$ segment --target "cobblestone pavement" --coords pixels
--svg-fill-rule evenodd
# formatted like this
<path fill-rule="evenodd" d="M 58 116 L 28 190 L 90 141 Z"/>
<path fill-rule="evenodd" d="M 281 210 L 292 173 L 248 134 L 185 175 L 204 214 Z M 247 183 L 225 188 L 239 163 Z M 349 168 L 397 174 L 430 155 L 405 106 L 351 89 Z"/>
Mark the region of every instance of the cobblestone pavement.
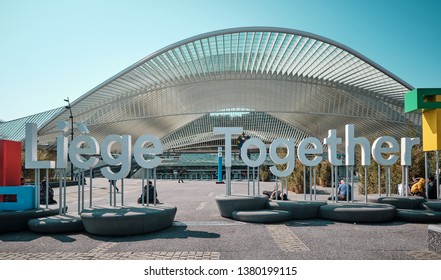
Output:
<path fill-rule="evenodd" d="M 54 253 L 0 253 L 0 259 L 3 260 L 219 260 L 219 252 L 196 252 L 191 252 L 113 252 L 109 253 L 103 252 L 73 253 L 60 253 L 62 252 Z"/>
<path fill-rule="evenodd" d="M 120 237 L 95 236 L 85 232 L 65 234 L 38 234 L 30 231 L 0 234 L 0 260 L 234 260 L 238 259 L 251 260 L 286 260 L 291 259 L 304 260 L 343 259 L 366 260 L 441 260 L 441 255 L 428 250 L 427 241 L 428 235 L 427 224 L 416 224 L 396 222 L 381 224 L 357 224 L 341 223 L 319 219 L 296 221 L 280 224 L 252 224 L 226 219 L 220 216 L 215 200 L 216 195 L 225 193 L 225 185 L 219 185 L 212 181 L 187 181 L 179 184 L 175 181 L 158 180 L 158 198 L 164 203 L 176 205 L 178 210 L 173 227 L 161 231 L 143 235 Z M 141 180 L 126 180 L 124 184 L 124 196 L 119 193 L 112 197 L 120 205 L 124 199 L 124 205 L 135 204 L 141 192 Z M 95 179 L 92 187 L 93 205 L 109 205 L 109 189 L 107 179 Z M 74 186 L 67 189 L 68 214 L 75 215 L 80 208 L 89 206 L 89 186 L 85 187 L 84 206 L 78 204 L 78 187 Z M 233 193 L 247 193 L 248 186 L 247 182 L 232 182 Z M 317 200 L 325 200 L 329 194 L 329 190 L 321 189 L 317 195 Z M 275 183 L 263 183 L 259 186 L 261 191 L 273 189 Z M 303 195 L 290 194 L 291 199 L 303 200 Z"/>

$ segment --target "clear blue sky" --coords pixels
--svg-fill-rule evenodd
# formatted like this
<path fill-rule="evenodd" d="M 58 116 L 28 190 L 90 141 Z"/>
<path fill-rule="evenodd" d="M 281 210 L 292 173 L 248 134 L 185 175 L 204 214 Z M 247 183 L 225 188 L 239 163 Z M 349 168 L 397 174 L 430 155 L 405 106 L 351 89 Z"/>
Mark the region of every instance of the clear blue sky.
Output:
<path fill-rule="evenodd" d="M 66 105 L 63 98 L 74 100 L 102 82 L 150 54 L 173 43 L 195 35 L 220 29 L 249 26 L 270 26 L 296 29 L 320 35 L 341 43 L 357 51 L 390 71 L 414 87 L 441 87 L 441 1 L 435 0 L 284 0 L 181 0 L 177 1 L 139 0 L 86 0 L 63 1 L 55 0 L 0 0 L 0 120 L 8 121 Z"/>

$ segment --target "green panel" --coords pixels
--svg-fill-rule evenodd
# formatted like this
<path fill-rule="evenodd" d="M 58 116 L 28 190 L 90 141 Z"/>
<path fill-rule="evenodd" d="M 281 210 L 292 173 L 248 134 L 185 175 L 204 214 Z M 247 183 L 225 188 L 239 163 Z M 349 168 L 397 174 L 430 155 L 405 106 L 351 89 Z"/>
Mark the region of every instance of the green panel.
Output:
<path fill-rule="evenodd" d="M 423 109 L 434 109 L 441 108 L 441 101 L 435 102 L 436 96 L 441 96 L 441 88 L 421 88 L 419 89 L 415 89 L 405 94 L 404 99 L 404 109 L 405 113 L 417 111 L 421 111 Z"/>

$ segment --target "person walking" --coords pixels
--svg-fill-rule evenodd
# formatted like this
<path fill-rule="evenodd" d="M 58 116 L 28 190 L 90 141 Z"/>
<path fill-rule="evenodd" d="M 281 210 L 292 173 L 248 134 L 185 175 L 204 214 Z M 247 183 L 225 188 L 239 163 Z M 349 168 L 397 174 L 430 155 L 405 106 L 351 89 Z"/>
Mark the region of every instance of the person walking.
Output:
<path fill-rule="evenodd" d="M 183 178 L 183 172 L 184 174 L 183 170 L 180 170 L 178 173 L 178 183 L 182 183 L 180 182 L 184 183 Z"/>
<path fill-rule="evenodd" d="M 109 180 L 109 181 L 114 188 L 115 188 L 118 193 L 119 191 L 119 189 L 116 184 L 116 180 Z"/>

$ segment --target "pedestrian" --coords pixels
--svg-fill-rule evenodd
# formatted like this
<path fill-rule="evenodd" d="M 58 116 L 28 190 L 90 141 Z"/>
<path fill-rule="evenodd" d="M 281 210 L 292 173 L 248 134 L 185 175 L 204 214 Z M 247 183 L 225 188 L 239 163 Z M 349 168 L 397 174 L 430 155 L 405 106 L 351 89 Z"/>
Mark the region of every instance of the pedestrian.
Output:
<path fill-rule="evenodd" d="M 46 178 L 47 177 L 43 177 L 43 179 L 40 184 L 40 204 L 46 204 L 46 195 L 48 195 L 48 200 L 48 204 L 57 204 L 57 202 L 58 201 L 54 200 L 54 192 L 51 186 L 46 186 L 47 183 Z M 48 190 L 48 194 L 46 192 L 46 187 Z"/>
<path fill-rule="evenodd" d="M 109 180 L 109 181 L 114 188 L 115 188 L 118 193 L 119 191 L 119 190 L 116 184 L 116 180 Z"/>
<path fill-rule="evenodd" d="M 184 174 L 183 170 L 180 170 L 178 173 L 178 183 L 182 183 L 180 182 L 184 183 L 183 178 L 183 172 Z"/>

